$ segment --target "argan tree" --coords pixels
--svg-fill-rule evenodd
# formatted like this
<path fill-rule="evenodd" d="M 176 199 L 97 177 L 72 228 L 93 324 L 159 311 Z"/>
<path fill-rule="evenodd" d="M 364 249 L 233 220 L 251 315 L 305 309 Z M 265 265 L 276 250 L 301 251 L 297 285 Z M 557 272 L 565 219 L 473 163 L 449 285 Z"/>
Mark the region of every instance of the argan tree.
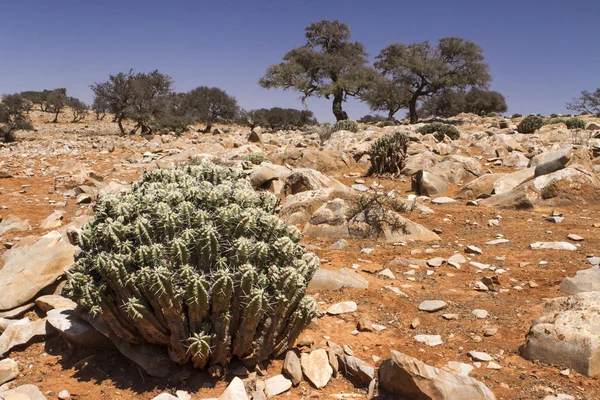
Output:
<path fill-rule="evenodd" d="M 337 21 L 325 20 L 313 23 L 306 28 L 306 45 L 295 48 L 284 55 L 283 62 L 270 66 L 263 77 L 258 81 L 263 88 L 277 88 L 290 89 L 301 92 L 303 102 L 309 97 L 322 97 L 333 100 L 332 110 L 337 121 L 348 119 L 348 115 L 343 111 L 342 104 L 351 96 L 357 96 L 372 83 L 375 74 L 374 70 L 367 66 L 367 54 L 362 43 L 350 41 L 351 34 L 348 25 Z"/>
<path fill-rule="evenodd" d="M 201 86 L 196 88 L 184 95 L 183 102 L 183 107 L 193 122 L 200 122 L 206 124 L 204 132 L 210 132 L 213 124 L 219 119 L 226 120 L 230 120 L 234 119 L 239 109 L 236 99 L 220 89 L 215 87 L 210 88 L 205 86 Z"/>
<path fill-rule="evenodd" d="M 285 129 L 290 129 L 299 128 L 308 125 L 313 125 L 317 123 L 312 112 L 308 110 L 300 110 L 288 108 L 273 107 L 269 109 L 259 109 L 248 112 L 246 116 L 247 124 L 253 127 L 257 125 L 268 128 L 272 130 Z"/>
<path fill-rule="evenodd" d="M 14 132 L 18 130 L 27 129 L 33 129 L 33 127 L 25 115 L 28 105 L 30 101 L 19 94 L 4 95 L 0 104 L 0 124 L 4 124 L 0 128 L 0 137 L 6 142 L 10 142 L 14 140 Z"/>
<path fill-rule="evenodd" d="M 81 121 L 86 117 L 89 111 L 88 105 L 78 99 L 74 97 L 69 97 L 67 104 L 70 109 L 73 116 L 72 121 L 73 123 Z"/>
<path fill-rule="evenodd" d="M 473 88 L 469 92 L 457 91 L 448 91 L 436 94 L 432 96 L 422 103 L 420 110 L 421 114 L 426 116 L 449 117 L 455 116 L 462 112 L 471 113 L 483 116 L 492 113 L 502 113 L 507 111 L 507 106 L 505 98 L 500 92 Z"/>
<path fill-rule="evenodd" d="M 475 43 L 459 38 L 450 37 L 442 38 L 436 46 L 432 47 L 428 41 L 409 45 L 396 43 L 384 48 L 378 56 L 375 66 L 398 86 L 404 88 L 410 92 L 409 109 L 410 122 L 415 124 L 418 120 L 417 109 L 418 102 L 425 96 L 430 96 L 448 90 L 464 89 L 468 87 L 487 87 L 491 79 L 488 66 L 484 61 L 482 49 Z"/>
<path fill-rule="evenodd" d="M 115 116 L 115 121 L 118 125 L 122 135 L 126 133 L 122 122 L 126 117 L 137 123 L 129 133 L 134 134 L 140 129 L 142 134 L 151 134 L 150 124 L 156 114 L 160 112 L 160 107 L 164 98 L 172 94 L 172 81 L 170 77 L 155 70 L 149 73 L 136 73 L 132 69 L 127 73 L 121 73 L 109 76 L 109 80 L 91 85 L 95 97 L 94 102 L 99 104 L 106 105 Z"/>
<path fill-rule="evenodd" d="M 581 95 L 577 98 L 574 98 L 571 102 L 567 103 L 566 108 L 570 110 L 582 113 L 582 112 L 586 112 L 594 114 L 600 114 L 600 87 L 593 92 L 586 91 L 582 91 Z"/>
<path fill-rule="evenodd" d="M 54 117 L 51 123 L 57 123 L 60 112 L 67 106 L 69 102 L 69 98 L 67 96 L 67 92 L 65 88 L 61 89 L 56 89 L 48 93 L 45 97 L 45 110 L 50 113 L 54 114 Z"/>
<path fill-rule="evenodd" d="M 397 85 L 390 79 L 384 76 L 379 76 L 374 81 L 373 85 L 370 87 L 360 96 L 362 100 L 366 102 L 372 111 L 383 111 L 387 113 L 387 120 L 394 120 L 394 116 L 400 109 L 407 108 L 411 97 L 411 94 L 405 86 Z"/>

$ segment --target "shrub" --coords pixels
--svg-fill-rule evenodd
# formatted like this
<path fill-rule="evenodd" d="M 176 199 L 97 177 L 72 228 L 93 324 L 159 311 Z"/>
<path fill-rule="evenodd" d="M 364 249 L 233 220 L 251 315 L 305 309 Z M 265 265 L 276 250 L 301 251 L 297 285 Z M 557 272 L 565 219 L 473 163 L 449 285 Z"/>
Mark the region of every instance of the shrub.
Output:
<path fill-rule="evenodd" d="M 516 113 L 512 115 L 511 118 L 512 119 L 521 118 L 522 116 L 522 114 L 521 114 Z"/>
<path fill-rule="evenodd" d="M 555 113 L 552 113 L 550 116 L 550 118 L 559 118 L 559 115 Z"/>
<path fill-rule="evenodd" d="M 333 131 L 336 132 L 342 130 L 346 130 L 354 133 L 358 131 L 358 124 L 356 121 L 349 119 L 344 119 L 346 120 L 341 120 L 336 122 L 334 126 Z"/>
<path fill-rule="evenodd" d="M 263 154 L 259 153 L 252 153 L 247 155 L 244 159 L 251 162 L 252 164 L 259 165 L 263 162 L 265 162 L 269 161 L 268 157 Z"/>
<path fill-rule="evenodd" d="M 584 110 L 579 114 L 583 116 L 585 115 L 589 115 L 590 113 L 588 111 Z"/>
<path fill-rule="evenodd" d="M 309 125 L 315 125 L 317 122 L 311 110 L 300 110 L 288 108 L 273 107 L 269 109 L 259 109 L 245 112 L 241 122 L 245 125 L 249 125 L 252 129 L 257 125 L 274 130 L 289 130 L 303 127 Z"/>
<path fill-rule="evenodd" d="M 579 118 L 574 117 L 572 118 L 568 118 L 565 120 L 565 124 L 566 124 L 568 129 L 585 129 L 587 124 L 584 120 Z"/>
<path fill-rule="evenodd" d="M 443 140 L 444 135 L 449 137 L 450 139 L 455 140 L 459 139 L 460 133 L 456 127 L 452 125 L 445 124 L 438 122 L 433 122 L 433 123 L 425 125 L 419 128 L 419 132 L 423 134 L 428 134 L 435 133 L 434 135 L 438 141 Z"/>
<path fill-rule="evenodd" d="M 377 127 L 383 127 L 392 126 L 396 126 L 396 122 L 395 121 L 387 120 L 385 121 L 384 121 L 377 123 Z"/>
<path fill-rule="evenodd" d="M 30 101 L 19 94 L 14 94 L 10 95 L 5 95 L 0 103 L 0 124 L 4 124 L 0 128 L 0 138 L 2 138 L 4 142 L 13 142 L 15 139 L 14 132 L 18 130 L 29 130 L 33 129 L 33 125 L 24 114 L 29 106 Z"/>
<path fill-rule="evenodd" d="M 508 128 L 509 126 L 508 122 L 505 120 L 503 119 L 499 121 L 499 128 L 504 129 Z"/>
<path fill-rule="evenodd" d="M 404 166 L 409 139 L 406 133 L 397 131 L 391 134 L 388 134 L 380 138 L 373 143 L 369 151 L 371 166 L 369 170 L 369 175 L 376 174 L 389 174 L 396 175 L 400 173 Z"/>
<path fill-rule="evenodd" d="M 524 118 L 518 125 L 516 130 L 520 133 L 526 133 L 526 134 L 534 132 L 542 127 L 544 123 L 542 118 L 538 116 L 531 115 Z"/>
<path fill-rule="evenodd" d="M 170 359 L 181 364 L 192 361 L 195 368 L 208 368 L 215 375 L 221 375 L 232 357 L 242 358 L 247 365 L 283 354 L 315 315 L 317 309 L 315 300 L 305 296 L 306 286 L 319 265 L 319 259 L 298 244 L 302 234 L 296 227 L 289 227 L 274 214 L 278 201 L 272 193 L 255 192 L 239 170 L 205 164 L 173 170 L 158 170 L 147 173 L 132 186 L 132 194 L 103 196 L 97 202 L 94 219 L 85 226 L 78 239 L 81 250 L 64 292 L 93 314 L 100 314 L 116 335 L 131 343 L 150 343 L 168 347 Z"/>
<path fill-rule="evenodd" d="M 494 112 L 491 112 L 486 115 L 488 117 L 497 117 L 498 115 L 498 114 Z"/>

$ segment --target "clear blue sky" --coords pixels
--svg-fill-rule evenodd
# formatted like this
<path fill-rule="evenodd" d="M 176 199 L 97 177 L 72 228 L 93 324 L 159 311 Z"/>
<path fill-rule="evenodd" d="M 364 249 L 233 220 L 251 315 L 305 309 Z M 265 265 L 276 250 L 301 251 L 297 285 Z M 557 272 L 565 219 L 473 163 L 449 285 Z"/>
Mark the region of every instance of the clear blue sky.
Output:
<path fill-rule="evenodd" d="M 506 95 L 510 113 L 538 113 L 566 112 L 564 104 L 583 90 L 600 88 L 600 34 L 598 28 L 600 0 L 565 1 L 549 0 L 496 1 L 480 0 L 361 1 L 351 0 L 238 0 L 234 1 L 78 0 L 0 0 L 0 94 L 65 86 L 71 95 L 88 102 L 92 100 L 90 83 L 106 80 L 109 74 L 135 69 L 141 73 L 156 69 L 173 77 L 176 91 L 185 91 L 201 85 L 220 87 L 235 97 L 242 107 L 249 109 L 273 106 L 303 108 L 298 93 L 262 89 L 256 84 L 268 65 L 279 62 L 286 51 L 304 43 L 304 28 L 312 22 L 324 19 L 337 19 L 350 25 L 353 39 L 363 42 L 372 59 L 384 47 L 393 42 L 412 43 L 427 40 L 434 42 L 444 36 L 456 36 L 475 41 L 482 47 L 493 77 L 492 88 Z M 332 121 L 330 102 L 323 100 L 309 100 L 306 105 L 322 121 Z M 368 113 L 366 105 L 350 100 L 344 107 L 353 119 Z"/>

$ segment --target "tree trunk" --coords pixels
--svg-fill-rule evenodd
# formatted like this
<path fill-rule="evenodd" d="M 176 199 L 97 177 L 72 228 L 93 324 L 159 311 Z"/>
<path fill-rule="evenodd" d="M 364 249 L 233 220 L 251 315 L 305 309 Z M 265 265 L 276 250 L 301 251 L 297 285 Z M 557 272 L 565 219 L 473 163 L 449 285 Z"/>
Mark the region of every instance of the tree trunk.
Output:
<path fill-rule="evenodd" d="M 205 133 L 210 133 L 212 128 L 212 122 L 207 122 L 207 124 L 205 128 L 202 132 Z"/>
<path fill-rule="evenodd" d="M 116 123 L 117 121 L 121 134 L 121 136 L 124 136 L 125 134 L 125 130 L 122 123 L 123 118 L 122 117 L 118 117 L 117 119 L 116 117 Z"/>
<path fill-rule="evenodd" d="M 135 135 L 140 127 L 141 127 L 141 123 L 138 122 L 130 132 L 129 134 L 131 135 Z"/>
<path fill-rule="evenodd" d="M 58 118 L 59 112 L 58 110 L 55 114 L 54 119 L 50 122 L 52 123 L 56 123 L 58 122 Z"/>
<path fill-rule="evenodd" d="M 336 117 L 336 121 L 338 121 L 348 119 L 348 116 L 346 112 L 342 110 L 343 94 L 340 93 L 335 95 L 333 101 L 332 110 L 335 117 Z"/>
<path fill-rule="evenodd" d="M 417 105 L 418 95 L 414 94 L 410 100 L 409 105 L 409 109 L 410 123 L 415 125 L 418 121 L 417 109 Z"/>
<path fill-rule="evenodd" d="M 394 121 L 394 114 L 399 110 L 390 110 L 388 111 L 388 115 L 387 119 L 390 121 Z"/>

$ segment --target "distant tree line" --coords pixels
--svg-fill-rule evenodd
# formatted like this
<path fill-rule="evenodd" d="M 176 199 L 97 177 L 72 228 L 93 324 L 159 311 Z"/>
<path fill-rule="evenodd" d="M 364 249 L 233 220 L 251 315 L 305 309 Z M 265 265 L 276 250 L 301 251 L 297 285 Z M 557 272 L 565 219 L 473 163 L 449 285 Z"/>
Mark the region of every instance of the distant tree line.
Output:
<path fill-rule="evenodd" d="M 349 26 L 339 21 L 324 20 L 310 24 L 305 30 L 306 44 L 293 49 L 284 55 L 281 63 L 270 66 L 259 82 L 262 87 L 290 89 L 301 92 L 303 101 L 310 97 L 322 97 L 332 100 L 332 111 L 337 121 L 349 119 L 342 106 L 349 97 L 356 97 L 367 103 L 372 111 L 384 111 L 391 120 L 400 109 L 408 108 L 411 123 L 417 123 L 419 106 L 434 96 L 442 97 L 446 93 L 459 94 L 474 88 L 479 89 L 478 95 L 487 90 L 491 81 L 491 76 L 481 48 L 471 41 L 454 37 L 443 38 L 434 46 L 427 41 L 410 45 L 395 43 L 388 46 L 379 53 L 373 66 L 369 66 L 366 52 L 363 43 L 352 41 Z M 506 109 L 503 97 L 499 106 L 495 108 L 485 105 L 486 112 L 500 112 Z M 484 112 L 477 108 L 478 113 Z M 491 92 L 495 97 L 497 92 Z"/>

